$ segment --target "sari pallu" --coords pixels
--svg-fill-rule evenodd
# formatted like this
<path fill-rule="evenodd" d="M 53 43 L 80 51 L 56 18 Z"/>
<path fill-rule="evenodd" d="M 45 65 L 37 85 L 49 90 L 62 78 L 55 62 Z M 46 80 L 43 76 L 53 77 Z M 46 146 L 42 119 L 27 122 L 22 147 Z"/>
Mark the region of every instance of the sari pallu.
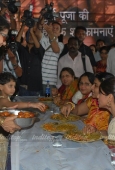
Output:
<path fill-rule="evenodd" d="M 86 119 L 84 121 L 85 124 L 88 124 L 95 127 L 96 129 L 100 131 L 101 130 L 107 130 L 108 128 L 109 121 L 110 115 L 110 113 L 105 109 L 103 109 L 99 108 L 98 103 L 98 99 L 96 98 L 89 97 L 86 101 L 86 103 L 89 109 L 88 115 Z"/>

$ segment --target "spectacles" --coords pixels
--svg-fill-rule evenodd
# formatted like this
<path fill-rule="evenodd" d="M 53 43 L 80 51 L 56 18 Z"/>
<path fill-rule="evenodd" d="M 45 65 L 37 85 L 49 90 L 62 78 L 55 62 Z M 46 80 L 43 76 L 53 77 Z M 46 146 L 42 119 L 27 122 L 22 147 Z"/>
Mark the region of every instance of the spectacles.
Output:
<path fill-rule="evenodd" d="M 6 40 L 8 37 L 8 35 L 1 32 L 0 33 L 2 35 L 3 39 L 3 41 L 7 41 Z"/>
<path fill-rule="evenodd" d="M 85 83 L 81 82 L 80 81 L 79 86 L 85 85 L 86 86 L 90 86 L 92 84 L 90 83 Z"/>

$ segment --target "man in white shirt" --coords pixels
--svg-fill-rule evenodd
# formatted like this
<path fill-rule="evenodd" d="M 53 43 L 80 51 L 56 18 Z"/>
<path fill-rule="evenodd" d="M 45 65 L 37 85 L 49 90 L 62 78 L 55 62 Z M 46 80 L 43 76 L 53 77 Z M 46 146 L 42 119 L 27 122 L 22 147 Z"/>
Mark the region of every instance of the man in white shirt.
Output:
<path fill-rule="evenodd" d="M 60 58 L 59 62 L 58 63 L 58 78 L 57 87 L 58 89 L 61 85 L 61 82 L 59 78 L 61 76 L 59 76 L 62 69 L 62 68 L 67 67 L 68 67 L 72 68 L 74 72 L 76 77 L 80 77 L 85 71 L 92 72 L 93 74 L 93 69 L 90 62 L 89 57 L 85 55 L 84 57 L 85 61 L 85 64 L 86 70 L 85 70 L 83 62 L 81 53 L 78 51 L 79 47 L 79 40 L 75 37 L 71 37 L 70 39 L 69 37 L 68 44 L 68 48 L 69 52 L 67 54 Z"/>
<path fill-rule="evenodd" d="M 108 54 L 107 63 L 107 67 L 106 71 L 113 74 L 115 77 L 115 47 L 111 49 Z"/>

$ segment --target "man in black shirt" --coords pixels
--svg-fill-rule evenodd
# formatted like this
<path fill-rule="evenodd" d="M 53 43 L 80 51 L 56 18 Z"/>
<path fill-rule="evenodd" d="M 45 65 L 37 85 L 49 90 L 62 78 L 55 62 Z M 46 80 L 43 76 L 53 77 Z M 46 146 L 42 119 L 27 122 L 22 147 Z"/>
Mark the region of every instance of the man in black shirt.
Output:
<path fill-rule="evenodd" d="M 19 79 L 20 86 L 19 89 L 19 95 L 22 96 L 35 96 L 42 95 L 42 82 L 41 65 L 42 59 L 44 54 L 44 50 L 38 41 L 34 33 L 34 28 L 30 28 L 26 33 L 26 39 L 27 45 L 25 48 L 22 44 L 21 46 L 21 42 L 20 42 L 22 34 L 24 30 L 25 25 L 22 25 L 22 26 L 16 39 L 18 43 L 18 50 L 20 61 L 23 71 L 22 75 Z"/>
<path fill-rule="evenodd" d="M 79 50 L 82 54 L 83 56 L 86 55 L 89 57 L 90 61 L 94 71 L 95 72 L 96 67 L 96 63 L 94 57 L 94 56 L 90 48 L 83 43 L 84 40 L 86 36 L 86 28 L 82 26 L 78 26 L 77 28 L 76 26 L 75 33 L 75 38 L 76 36 L 79 40 L 80 46 Z M 65 43 L 64 48 L 61 54 L 60 53 L 60 58 L 65 55 L 68 51 L 67 44 L 66 45 Z"/>

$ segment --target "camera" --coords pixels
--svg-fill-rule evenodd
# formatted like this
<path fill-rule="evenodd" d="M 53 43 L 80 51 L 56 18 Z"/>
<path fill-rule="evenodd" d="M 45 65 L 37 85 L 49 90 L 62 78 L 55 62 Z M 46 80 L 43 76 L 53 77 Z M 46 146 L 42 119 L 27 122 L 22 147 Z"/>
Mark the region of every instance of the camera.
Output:
<path fill-rule="evenodd" d="M 54 20 L 54 17 L 59 17 L 59 14 L 53 12 L 53 5 L 55 5 L 51 2 L 50 4 L 46 4 L 44 8 L 41 10 L 41 14 L 44 18 L 45 19 L 49 21 L 47 22 L 52 22 L 50 21 Z"/>
<path fill-rule="evenodd" d="M 20 1 L 12 0 L 4 0 L 4 2 L 6 5 L 6 6 L 10 12 L 14 14 L 17 13 L 18 9 L 18 7 L 22 6 L 21 5 Z"/>
<path fill-rule="evenodd" d="M 7 42 L 7 48 L 11 48 L 10 49 L 14 54 L 18 49 L 18 47 L 16 41 L 16 37 L 18 33 L 18 31 L 14 30 L 9 30 L 8 34 L 8 38 L 6 42 Z"/>
<path fill-rule="evenodd" d="M 22 18 L 22 22 L 24 22 L 27 27 L 32 28 L 35 24 L 35 22 L 32 16 L 33 5 L 30 5 L 30 9 L 29 10 L 25 10 Z"/>

